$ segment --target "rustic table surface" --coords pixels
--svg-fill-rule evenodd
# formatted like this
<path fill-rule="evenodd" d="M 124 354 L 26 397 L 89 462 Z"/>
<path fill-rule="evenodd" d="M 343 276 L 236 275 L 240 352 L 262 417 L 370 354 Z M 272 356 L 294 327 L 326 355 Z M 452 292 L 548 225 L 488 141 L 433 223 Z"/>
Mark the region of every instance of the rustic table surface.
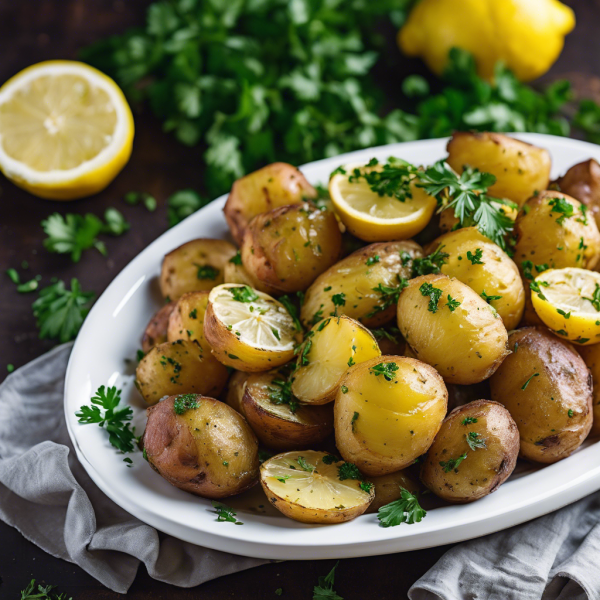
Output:
<path fill-rule="evenodd" d="M 85 290 L 101 293 L 126 264 L 166 229 L 166 199 L 173 191 L 187 187 L 203 190 L 200 152 L 182 146 L 161 131 L 160 124 L 145 110 L 136 114 L 136 136 L 132 158 L 118 178 L 102 194 L 67 205 L 37 199 L 0 178 L 0 272 L 28 261 L 30 275 L 41 274 L 45 286 L 53 276 L 68 281 L 77 276 Z M 147 0 L 0 0 L 0 83 L 30 64 L 47 59 L 76 58 L 78 49 L 91 42 L 143 22 Z M 268 565 L 206 583 L 199 588 L 181 589 L 151 580 L 142 566 L 129 594 L 133 599 L 144 598 L 175 600 L 200 597 L 206 600 L 276 598 L 275 590 L 281 587 L 287 600 L 308 600 L 319 575 L 327 574 L 334 561 L 303 561 Z M 0 598 L 16 600 L 31 578 L 57 585 L 73 599 L 115 599 L 120 596 L 108 590 L 76 566 L 47 555 L 13 529 L 0 521 Z M 448 547 L 440 547 L 402 554 L 345 560 L 338 567 L 336 590 L 346 599 L 377 598 L 381 600 L 405 598 L 409 587 L 438 560 Z M 109 206 L 118 206 L 132 226 L 126 236 L 108 240 L 108 259 L 91 250 L 79 264 L 73 264 L 68 257 L 51 254 L 43 250 L 40 222 L 54 211 L 89 212 L 100 214 Z M 597 32 L 600 24 L 600 0 L 566 0 L 577 12 L 578 28 L 568 37 L 561 57 L 546 78 L 568 77 L 582 93 L 597 95 L 600 84 L 600 37 Z M 8 362 L 19 367 L 51 348 L 53 342 L 39 340 L 31 310 L 32 297 L 18 294 L 6 278 L 0 285 L 0 380 L 4 378 Z M 387 86 L 388 104 L 395 105 L 399 95 L 397 83 L 405 73 L 425 71 L 420 62 L 401 58 L 393 43 L 392 29 L 386 31 L 389 41 Z M 158 199 L 158 209 L 153 213 L 123 203 L 123 195 L 132 190 L 148 191 Z"/>

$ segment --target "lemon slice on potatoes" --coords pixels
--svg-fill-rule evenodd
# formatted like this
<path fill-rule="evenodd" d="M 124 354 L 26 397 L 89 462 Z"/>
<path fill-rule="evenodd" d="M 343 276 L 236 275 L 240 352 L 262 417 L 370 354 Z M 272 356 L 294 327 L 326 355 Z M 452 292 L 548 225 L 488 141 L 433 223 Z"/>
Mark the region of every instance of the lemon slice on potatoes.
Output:
<path fill-rule="evenodd" d="M 413 181 L 409 184 L 409 193 L 412 197 L 407 197 L 402 201 L 394 196 L 382 195 L 372 190 L 369 184 L 362 175 L 375 171 L 379 171 L 383 168 L 381 164 L 368 165 L 358 164 L 351 164 L 338 169 L 329 181 L 329 191 L 331 199 L 343 223 L 352 234 L 365 241 L 372 242 L 409 239 L 421 231 L 429 222 L 437 205 L 436 199 L 428 194 Z"/>
<path fill-rule="evenodd" d="M 531 285 L 531 294 L 533 306 L 540 319 L 557 335 L 576 344 L 585 345 L 600 343 L 600 273 L 578 268 L 550 269 L 537 276 Z"/>
<path fill-rule="evenodd" d="M 0 170 L 14 183 L 37 196 L 60 200 L 76 199 L 96 193 L 105 188 L 121 170 L 130 157 L 134 132 L 133 118 L 125 97 L 114 81 L 99 71 L 85 64 L 73 61 L 49 61 L 36 64 L 22 71 L 6 82 L 0 89 Z"/>
<path fill-rule="evenodd" d="M 265 371 L 285 364 L 293 358 L 298 333 L 294 320 L 282 304 L 267 294 L 245 285 L 235 284 L 223 284 L 212 289 L 209 295 L 207 308 L 204 319 L 204 335 L 212 348 L 212 352 L 219 361 L 240 371 L 253 372 Z"/>
<path fill-rule="evenodd" d="M 338 523 L 350 520 L 364 513 L 374 498 L 374 485 L 359 479 L 346 478 L 347 474 L 361 477 L 355 466 L 325 452 L 305 450 L 284 453 L 273 457 L 262 464 L 260 471 L 261 484 L 272 505 L 288 517 L 304 523 Z"/>

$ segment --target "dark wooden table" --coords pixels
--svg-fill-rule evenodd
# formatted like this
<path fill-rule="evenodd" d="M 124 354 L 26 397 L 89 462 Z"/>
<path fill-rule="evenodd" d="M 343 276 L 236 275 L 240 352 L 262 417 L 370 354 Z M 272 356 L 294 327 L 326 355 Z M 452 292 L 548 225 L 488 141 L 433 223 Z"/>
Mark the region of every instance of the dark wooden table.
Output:
<path fill-rule="evenodd" d="M 153 240 L 167 229 L 165 198 L 175 190 L 190 187 L 202 190 L 201 158 L 198 150 L 185 148 L 161 131 L 160 124 L 146 111 L 136 115 L 136 137 L 131 161 L 107 190 L 94 197 L 67 204 L 37 199 L 0 178 L 0 272 L 9 267 L 19 268 L 24 259 L 30 264 L 26 274 L 43 276 L 42 285 L 47 285 L 52 276 L 67 280 L 77 276 L 85 289 L 101 293 L 122 268 Z M 47 59 L 76 58 L 78 49 L 91 42 L 143 22 L 146 0 L 0 0 L 0 83 L 30 64 Z M 198 588 L 184 590 L 151 580 L 142 566 L 129 594 L 132 598 L 179 599 L 200 597 L 206 600 L 276 598 L 275 590 L 281 587 L 285 591 L 281 598 L 307 600 L 318 577 L 327 573 L 334 561 L 303 561 L 268 565 L 212 581 Z M 47 555 L 13 529 L 0 522 L 0 599 L 15 600 L 32 577 L 57 585 L 75 599 L 115 599 L 120 596 L 106 589 L 76 566 Z M 448 546 L 407 553 L 342 561 L 338 570 L 336 589 L 346 600 L 376 598 L 381 600 L 405 598 L 409 587 L 436 562 Z M 69 258 L 50 254 L 43 249 L 40 222 L 54 211 L 102 214 L 108 206 L 118 206 L 132 226 L 126 236 L 107 240 L 108 259 L 91 249 L 78 264 L 72 264 Z M 35 296 L 17 294 L 9 279 L 0 277 L 0 381 L 4 378 L 9 363 L 19 367 L 53 347 L 53 342 L 39 340 L 30 306 Z M 600 0 L 570 0 L 566 2 L 575 8 L 578 20 L 577 30 L 568 37 L 564 51 L 547 78 L 567 76 L 581 89 L 596 91 L 600 72 Z M 396 83 L 408 72 L 425 72 L 420 62 L 403 59 L 390 41 L 391 68 L 395 71 L 387 80 L 388 103 L 393 106 L 399 95 Z M 158 199 L 158 209 L 153 213 L 123 203 L 123 195 L 131 190 L 148 191 Z"/>

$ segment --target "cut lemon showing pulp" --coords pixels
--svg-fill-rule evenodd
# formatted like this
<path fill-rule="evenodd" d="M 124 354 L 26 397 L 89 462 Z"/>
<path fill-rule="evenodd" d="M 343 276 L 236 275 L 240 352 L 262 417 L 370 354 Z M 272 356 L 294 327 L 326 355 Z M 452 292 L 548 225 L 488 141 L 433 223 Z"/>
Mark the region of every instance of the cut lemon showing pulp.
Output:
<path fill-rule="evenodd" d="M 346 316 L 327 318 L 312 328 L 312 335 L 308 337 L 298 360 L 298 367 L 293 376 L 292 392 L 302 403 L 322 404 L 333 401 L 342 378 L 351 366 L 381 355 L 377 342 L 369 330 L 356 321 Z"/>
<path fill-rule="evenodd" d="M 560 337 L 580 345 L 588 345 L 600 343 L 600 273 L 578 268 L 550 269 L 537 276 L 531 286 L 531 296 L 534 309 L 541 320 Z"/>
<path fill-rule="evenodd" d="M 134 132 L 133 118 L 125 97 L 114 81 L 99 71 L 85 64 L 73 61 L 47 61 L 28 67 L 6 82 L 0 89 L 0 170 L 15 184 L 40 197 L 62 200 L 76 199 L 96 193 L 105 188 L 121 170 L 130 157 Z"/>
<path fill-rule="evenodd" d="M 248 286 L 236 284 L 223 284 L 212 289 L 208 298 L 208 304 L 204 320 L 204 335 L 212 348 L 212 352 L 219 361 L 240 371 L 253 372 L 265 371 L 285 364 L 293 358 L 297 332 L 294 321 L 284 306 L 272 297 Z"/>
<path fill-rule="evenodd" d="M 373 242 L 409 239 L 424 229 L 430 220 L 437 205 L 436 199 L 425 192 L 422 188 L 416 187 L 414 179 L 410 184 L 409 192 L 412 197 L 407 196 L 403 201 L 392 196 L 382 195 L 372 190 L 364 178 L 356 175 L 356 169 L 362 174 L 382 169 L 381 165 L 369 166 L 353 164 L 346 166 L 333 175 L 329 183 L 329 190 L 332 201 L 342 221 L 350 232 L 364 241 Z"/>
<path fill-rule="evenodd" d="M 261 484 L 272 505 L 288 517 L 304 523 L 337 523 L 350 520 L 365 512 L 374 497 L 374 486 L 370 483 L 348 478 L 341 480 L 339 468 L 345 464 L 341 459 L 323 452 L 308 450 L 289 452 L 278 455 L 263 463 L 260 470 Z"/>

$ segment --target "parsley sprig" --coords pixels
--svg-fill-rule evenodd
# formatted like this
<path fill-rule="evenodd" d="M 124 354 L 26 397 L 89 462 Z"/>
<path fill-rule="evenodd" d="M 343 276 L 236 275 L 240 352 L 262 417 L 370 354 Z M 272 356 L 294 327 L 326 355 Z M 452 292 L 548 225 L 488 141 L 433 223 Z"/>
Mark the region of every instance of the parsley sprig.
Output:
<path fill-rule="evenodd" d="M 237 514 L 235 510 L 227 505 L 213 500 L 212 505 L 215 510 L 213 511 L 217 516 L 216 522 L 231 522 L 237 525 L 243 525 L 243 522 L 237 520 L 236 516 Z"/>
<path fill-rule="evenodd" d="M 374 158 L 370 160 L 365 169 L 355 168 L 348 178 L 350 182 L 357 182 L 364 178 L 370 189 L 380 196 L 387 196 L 403 202 L 412 197 L 411 184 L 418 172 L 418 168 L 404 160 L 394 157 L 390 157 L 386 163 L 381 164 L 380 168 L 373 170 L 368 168 L 379 165 L 378 160 Z"/>
<path fill-rule="evenodd" d="M 420 286 L 419 290 L 422 296 L 430 298 L 428 305 L 428 312 L 436 313 L 438 309 L 438 303 L 444 291 L 439 288 L 435 288 L 431 283 L 425 282 Z"/>
<path fill-rule="evenodd" d="M 134 414 L 130 407 L 119 408 L 121 397 L 121 390 L 115 387 L 107 388 L 101 385 L 91 399 L 92 406 L 84 405 L 75 413 L 79 423 L 84 424 L 97 424 L 107 430 L 109 434 L 109 442 L 122 453 L 134 452 L 134 445 L 135 433 L 129 424 Z"/>
<path fill-rule="evenodd" d="M 401 488 L 401 497 L 397 500 L 390 503 L 379 508 L 378 513 L 378 518 L 382 527 L 390 527 L 399 525 L 402 523 L 413 524 L 419 522 L 425 517 L 427 513 L 419 504 L 417 494 L 413 494 L 404 488 Z"/>
<path fill-rule="evenodd" d="M 343 600 L 343 598 L 338 595 L 333 588 L 335 575 L 335 571 L 339 564 L 338 560 L 335 565 L 326 576 L 319 576 L 318 581 L 318 585 L 313 587 L 313 600 Z"/>
<path fill-rule="evenodd" d="M 21 596 L 20 600 L 72 600 L 72 598 L 67 599 L 64 593 L 59 594 L 53 591 L 57 587 L 51 585 L 43 586 L 39 583 L 36 587 L 36 580 L 32 579 L 27 587 L 21 591 Z"/>

